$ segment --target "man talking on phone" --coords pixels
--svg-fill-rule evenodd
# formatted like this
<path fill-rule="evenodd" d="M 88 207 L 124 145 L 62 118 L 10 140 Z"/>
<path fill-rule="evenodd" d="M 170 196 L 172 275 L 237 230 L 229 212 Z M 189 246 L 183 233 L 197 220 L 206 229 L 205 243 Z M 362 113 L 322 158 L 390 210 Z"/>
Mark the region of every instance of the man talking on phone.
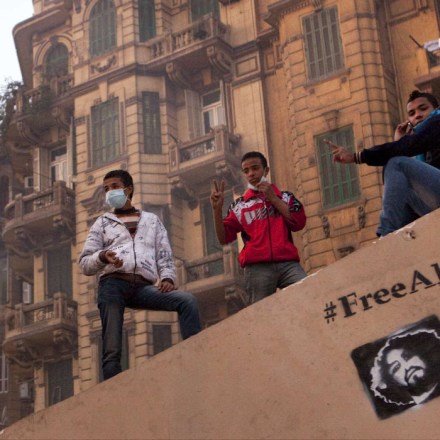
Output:
<path fill-rule="evenodd" d="M 217 238 L 222 246 L 237 239 L 237 234 L 241 233 L 244 245 L 239 256 L 240 265 L 244 268 L 246 290 L 249 304 L 254 303 L 274 293 L 277 289 L 286 287 L 304 278 L 306 274 L 299 262 L 299 255 L 292 238 L 292 231 L 298 231 L 304 228 L 306 221 L 306 216 L 302 205 L 291 192 L 281 191 L 272 183 L 268 182 L 267 177 L 269 170 L 266 158 L 262 153 L 255 151 L 247 152 L 242 158 L 241 165 L 243 174 L 248 183 L 248 190 L 230 205 L 227 216 L 223 218 L 222 212 L 224 201 L 225 182 L 214 180 L 212 185 L 211 204 L 213 211 Z"/>

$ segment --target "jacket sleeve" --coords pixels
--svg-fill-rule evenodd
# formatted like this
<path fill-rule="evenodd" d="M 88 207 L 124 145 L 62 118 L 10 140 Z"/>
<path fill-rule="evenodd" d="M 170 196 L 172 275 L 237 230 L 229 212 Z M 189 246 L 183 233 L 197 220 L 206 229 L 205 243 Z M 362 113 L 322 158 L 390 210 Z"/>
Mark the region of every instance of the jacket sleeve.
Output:
<path fill-rule="evenodd" d="M 399 156 L 413 156 L 440 148 L 440 116 L 436 116 L 426 122 L 425 126 L 421 128 L 419 132 L 409 135 L 404 136 L 400 140 L 379 145 L 366 149 L 361 152 L 361 162 L 373 166 L 384 166 L 392 157 Z"/>
<path fill-rule="evenodd" d="M 160 281 L 166 278 L 171 279 L 175 284 L 176 280 L 176 274 L 174 261 L 173 256 L 166 229 L 158 217 L 156 217 L 156 250 L 155 248 L 157 270 L 159 275 Z"/>
<path fill-rule="evenodd" d="M 223 224 L 225 228 L 225 235 L 226 243 L 231 243 L 237 239 L 237 234 L 243 231 L 243 228 L 235 213 L 232 208 L 232 207 L 236 205 L 240 201 L 236 201 L 230 205 L 227 216 L 223 220 Z"/>
<path fill-rule="evenodd" d="M 79 258 L 79 265 L 81 270 L 84 275 L 94 275 L 105 267 L 106 264 L 99 259 L 99 254 L 104 248 L 101 220 L 99 217 L 92 226 L 89 232 L 82 251 Z"/>
<path fill-rule="evenodd" d="M 286 191 L 282 192 L 282 201 L 288 205 L 290 214 L 290 220 L 285 219 L 286 224 L 291 231 L 298 231 L 304 228 L 306 221 L 306 216 L 304 208 L 301 202 L 295 197 L 293 193 Z"/>

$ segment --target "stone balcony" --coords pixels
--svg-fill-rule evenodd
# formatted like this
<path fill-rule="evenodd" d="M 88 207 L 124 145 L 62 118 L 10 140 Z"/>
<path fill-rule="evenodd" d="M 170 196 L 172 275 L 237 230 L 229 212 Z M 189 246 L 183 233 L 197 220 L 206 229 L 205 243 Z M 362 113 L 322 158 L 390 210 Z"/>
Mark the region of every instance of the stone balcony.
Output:
<path fill-rule="evenodd" d="M 222 75 L 230 72 L 231 66 L 232 49 L 229 43 L 229 28 L 212 15 L 208 14 L 184 28 L 177 31 L 170 31 L 139 45 L 137 56 L 140 64 L 150 71 L 166 71 L 170 79 L 184 88 L 188 88 L 191 81 L 192 72 L 197 72 L 206 67 L 211 66 L 215 68 L 217 72 Z"/>
<path fill-rule="evenodd" d="M 172 189 L 176 195 L 184 199 L 188 200 L 194 197 L 192 188 L 197 188 L 202 184 L 208 182 L 213 178 L 224 178 L 230 185 L 236 185 L 241 181 L 240 168 L 239 136 L 231 134 L 225 126 L 219 126 L 213 129 L 211 133 L 201 136 L 193 140 L 174 144 L 170 149 L 170 169 L 169 178 L 171 179 Z"/>
<path fill-rule="evenodd" d="M 28 195 L 19 194 L 5 208 L 5 222 L 3 230 L 3 240 L 6 246 L 20 254 L 24 255 L 46 244 L 59 242 L 60 239 L 72 236 L 74 232 L 75 218 L 75 198 L 74 191 L 66 186 L 65 181 L 55 181 L 52 187 L 40 192 L 35 192 Z"/>
<path fill-rule="evenodd" d="M 23 366 L 28 366 L 33 362 L 41 360 L 47 357 L 51 357 L 69 353 L 76 350 L 77 342 L 77 303 L 62 293 L 55 293 L 53 298 L 33 304 L 19 304 L 9 310 L 6 317 L 5 339 L 3 343 L 3 350 L 9 358 Z"/>
<path fill-rule="evenodd" d="M 177 271 L 178 279 L 183 289 L 191 292 L 198 298 L 200 302 L 212 302 L 233 301 L 238 304 L 241 308 L 245 306 L 243 273 L 238 262 L 238 254 L 235 245 L 225 245 L 221 251 L 199 259 L 184 262 L 180 261 L 177 265 Z"/>

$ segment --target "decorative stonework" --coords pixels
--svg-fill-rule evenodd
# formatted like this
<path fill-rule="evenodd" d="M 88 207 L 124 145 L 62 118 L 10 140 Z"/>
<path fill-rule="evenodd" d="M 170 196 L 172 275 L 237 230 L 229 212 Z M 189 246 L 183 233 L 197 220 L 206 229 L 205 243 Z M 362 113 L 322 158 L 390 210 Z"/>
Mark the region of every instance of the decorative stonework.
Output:
<path fill-rule="evenodd" d="M 106 206 L 105 199 L 105 194 L 104 190 L 102 186 L 98 186 L 91 197 L 81 201 L 82 206 L 87 210 L 90 217 L 104 210 Z"/>
<path fill-rule="evenodd" d="M 206 49 L 209 61 L 216 71 L 221 75 L 230 74 L 231 70 L 232 63 L 231 58 L 226 52 L 213 45 Z"/>
<path fill-rule="evenodd" d="M 194 190 L 188 185 L 179 177 L 174 177 L 171 181 L 171 190 L 172 194 L 178 198 L 182 199 L 187 201 L 190 209 L 194 209 L 198 206 L 198 201 Z"/>
<path fill-rule="evenodd" d="M 96 72 L 101 73 L 105 72 L 106 71 L 116 64 L 116 56 L 114 55 L 107 59 L 107 61 L 103 64 L 100 63 L 102 62 L 99 62 L 95 64 L 91 64 L 90 69 L 91 67 L 91 72 L 92 74 Z"/>
<path fill-rule="evenodd" d="M 171 62 L 166 65 L 166 70 L 167 74 L 171 81 L 181 88 L 186 89 L 191 89 L 191 84 L 189 79 L 182 68 L 177 62 Z"/>

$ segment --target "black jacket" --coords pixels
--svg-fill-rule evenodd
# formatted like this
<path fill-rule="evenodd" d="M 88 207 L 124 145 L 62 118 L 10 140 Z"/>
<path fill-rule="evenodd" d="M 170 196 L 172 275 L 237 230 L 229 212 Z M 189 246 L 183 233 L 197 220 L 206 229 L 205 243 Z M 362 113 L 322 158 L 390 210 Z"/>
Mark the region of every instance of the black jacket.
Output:
<path fill-rule="evenodd" d="M 440 168 L 440 115 L 433 117 L 426 121 L 418 132 L 413 134 L 404 136 L 400 140 L 378 145 L 362 151 L 360 156 L 361 162 L 373 166 L 384 166 L 392 157 L 399 156 L 413 156 L 424 153 L 426 154 L 426 162 L 436 168 Z"/>

